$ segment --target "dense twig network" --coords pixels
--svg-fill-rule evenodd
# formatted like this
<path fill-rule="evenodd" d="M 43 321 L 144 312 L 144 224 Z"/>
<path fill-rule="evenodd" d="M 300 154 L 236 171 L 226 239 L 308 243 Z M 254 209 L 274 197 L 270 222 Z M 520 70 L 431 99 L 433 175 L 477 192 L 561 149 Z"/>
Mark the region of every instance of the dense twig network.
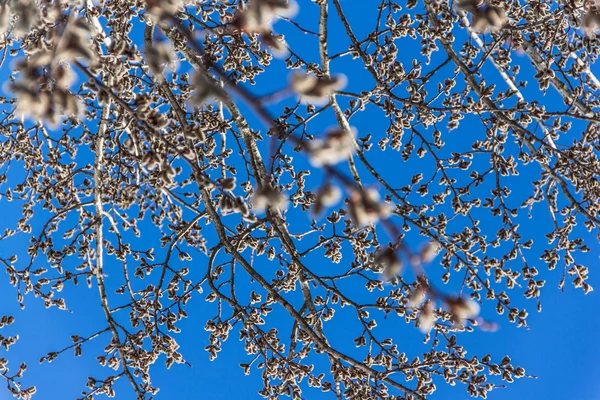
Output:
<path fill-rule="evenodd" d="M 243 341 L 246 354 L 238 363 L 245 373 L 262 373 L 264 387 L 255 389 L 265 398 L 310 398 L 310 391 L 321 390 L 339 399 L 426 399 L 443 382 L 464 385 L 470 396 L 486 398 L 488 391 L 526 375 L 523 368 L 487 355 L 467 356 L 457 333 L 496 329 L 496 323 L 479 316 L 488 307 L 522 327 L 527 327 L 527 310 L 514 306 L 511 295 L 534 299 L 539 310 L 544 281 L 532 261 L 541 259 L 549 270 L 562 269 L 561 288 L 570 277 L 574 286 L 589 292 L 588 269 L 576 260 L 600 226 L 599 82 L 593 71 L 598 52 L 599 6 L 592 1 L 425 0 L 360 2 L 374 21 L 354 21 L 351 2 L 333 0 L 252 0 L 246 1 L 117 0 L 9 0 L 0 2 L 1 63 L 11 78 L 2 101 L 0 198 L 18 203 L 24 216 L 0 237 L 4 242 L 29 237 L 26 256 L 0 255 L 21 307 L 30 292 L 47 306 L 68 310 L 70 299 L 59 297 L 64 287 L 84 281 L 98 292 L 104 328 L 71 336 L 72 344 L 58 344 L 39 360 L 49 363 L 70 349 L 82 357 L 89 342 L 103 342 L 104 353 L 92 355 L 112 372 L 87 380 L 82 397 L 115 396 L 114 382 L 126 379 L 139 400 L 153 398 L 160 390 L 151 383 L 153 363 L 187 363 L 177 343 L 178 323 L 190 313 L 204 313 L 208 358 L 215 359 L 232 333 Z M 390 321 L 422 330 L 426 345 L 420 353 L 375 328 Z M 0 372 L 15 397 L 29 399 L 37 390 L 19 383 L 28 365 L 11 374 L 7 360 L 0 358 Z M 534 243 L 520 227 L 535 212 L 552 222 L 546 243 Z M 349 308 L 355 317 L 355 340 L 342 346 L 332 339 L 343 323 L 338 315 Z M 0 342 L 6 350 L 19 338 L 0 336 Z M 4 316 L 0 328 L 14 323 L 14 316 Z M 10 73 L 4 65 L 11 57 L 15 69 Z M 394 168 L 381 167 L 383 158 Z"/>

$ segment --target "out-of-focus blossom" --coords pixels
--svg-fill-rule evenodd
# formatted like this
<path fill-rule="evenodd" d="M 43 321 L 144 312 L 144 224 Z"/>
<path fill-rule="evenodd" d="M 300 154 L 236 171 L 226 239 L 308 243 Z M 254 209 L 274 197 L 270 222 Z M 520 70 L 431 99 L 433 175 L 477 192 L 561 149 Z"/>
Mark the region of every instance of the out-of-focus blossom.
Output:
<path fill-rule="evenodd" d="M 40 17 L 46 24 L 50 24 L 60 17 L 61 13 L 62 4 L 53 0 L 40 0 L 38 7 L 40 11 Z"/>
<path fill-rule="evenodd" d="M 469 12 L 476 12 L 483 4 L 483 0 L 457 0 L 455 3 L 458 9 L 463 10 Z"/>
<path fill-rule="evenodd" d="M 381 266 L 381 272 L 383 277 L 386 282 L 388 282 L 394 278 L 402 272 L 402 262 L 394 249 L 388 247 L 378 252 L 375 258 L 375 262 Z"/>
<path fill-rule="evenodd" d="M 63 26 L 52 28 L 47 34 L 46 40 L 28 48 L 29 59 L 17 63 L 15 67 L 22 75 L 10 85 L 10 89 L 17 95 L 17 111 L 23 115 L 30 116 L 38 120 L 43 120 L 52 125 L 57 125 L 59 114 L 70 116 L 79 116 L 82 110 L 80 99 L 68 90 L 76 78 L 67 62 L 82 58 L 92 62 L 95 58 L 91 50 L 91 43 L 88 26 L 84 20 L 72 18 Z M 10 2 L 11 6 L 14 12 L 15 2 Z"/>
<path fill-rule="evenodd" d="M 190 104 L 196 106 L 200 106 L 214 98 L 218 98 L 219 94 L 218 87 L 212 82 L 201 72 L 197 72 L 193 75 L 191 83 L 194 89 L 195 89 L 191 96 L 189 100 Z"/>
<path fill-rule="evenodd" d="M 454 318 L 454 322 L 458 323 L 459 325 L 463 324 L 465 320 L 474 318 L 478 315 L 480 311 L 480 307 L 478 303 L 471 299 L 465 299 L 461 297 L 454 298 L 450 298 L 445 300 L 449 308 L 449 311 L 453 314 Z"/>
<path fill-rule="evenodd" d="M 90 34 L 90 27 L 87 21 L 81 18 L 72 17 L 67 23 L 56 26 L 48 31 L 45 42 L 40 41 L 26 49 L 29 56 L 28 63 L 30 67 L 41 67 L 47 65 L 52 65 L 66 61 L 71 62 L 83 58 L 91 64 L 97 59 L 96 55 L 92 50 L 92 40 Z"/>
<path fill-rule="evenodd" d="M 174 185 L 175 184 L 175 180 L 174 179 L 176 175 L 176 171 L 175 170 L 172 166 L 165 162 L 161 167 L 161 169 L 160 176 L 166 188 Z"/>
<path fill-rule="evenodd" d="M 352 127 L 350 131 L 342 129 L 335 129 L 328 131 L 323 139 L 316 139 L 311 142 L 308 147 L 310 156 L 311 164 L 316 167 L 327 165 L 332 165 L 345 160 L 353 153 L 354 145 L 355 129 Z"/>
<path fill-rule="evenodd" d="M 343 89 L 346 85 L 347 79 L 344 75 L 340 74 L 333 76 L 328 76 L 318 77 L 313 74 L 307 74 L 298 72 L 291 75 L 291 88 L 305 100 L 310 103 L 319 104 L 327 103 L 330 95 L 337 90 Z"/>
<path fill-rule="evenodd" d="M 313 214 L 318 215 L 322 212 L 323 208 L 327 207 L 331 207 L 337 204 L 341 199 L 342 194 L 340 188 L 329 183 L 326 183 L 317 191 L 314 204 L 312 210 Z"/>
<path fill-rule="evenodd" d="M 23 85 L 15 84 L 10 88 L 18 97 L 17 106 L 16 110 L 18 114 L 29 116 L 39 120 L 44 120 L 53 126 L 57 123 L 57 110 L 55 106 L 53 96 L 47 92 L 36 92 Z"/>
<path fill-rule="evenodd" d="M 246 8 L 239 11 L 234 17 L 231 23 L 235 28 L 248 33 L 254 32 L 261 33 L 270 31 L 274 19 L 279 16 L 288 17 L 293 17 L 297 11 L 297 3 L 293 0 L 251 0 L 246 6 Z"/>
<path fill-rule="evenodd" d="M 95 59 L 96 55 L 92 50 L 92 45 L 90 27 L 88 22 L 84 18 L 79 18 L 69 22 L 65 29 L 57 40 L 56 47 L 56 53 L 58 58 L 70 61 L 74 60 L 78 58 L 83 58 L 90 61 Z"/>
<path fill-rule="evenodd" d="M 168 41 L 152 43 L 152 45 L 145 49 L 146 53 L 146 58 L 148 66 L 153 74 L 158 75 L 162 75 L 163 71 L 168 67 L 175 69 L 174 56 L 172 47 Z"/>
<path fill-rule="evenodd" d="M 275 57 L 281 58 L 285 57 L 288 53 L 287 45 L 282 35 L 277 35 L 270 31 L 260 34 L 260 39 L 263 45 L 267 47 L 272 52 Z"/>
<path fill-rule="evenodd" d="M 586 34 L 590 35 L 596 32 L 600 27 L 600 12 L 597 10 L 590 10 L 585 12 L 582 18 L 582 27 Z"/>
<path fill-rule="evenodd" d="M 478 32 L 495 31 L 499 30 L 508 20 L 508 16 L 503 8 L 492 6 L 484 6 L 473 11 L 472 24 L 473 30 Z"/>
<path fill-rule="evenodd" d="M 410 292 L 407 305 L 409 307 L 417 307 L 423 304 L 427 294 L 427 292 L 424 288 L 420 287 L 417 287 L 416 289 Z"/>
<path fill-rule="evenodd" d="M 183 10 L 183 4 L 181 0 L 146 0 L 147 9 L 150 14 L 156 18 L 163 18 L 168 16 L 172 16 Z"/>
<path fill-rule="evenodd" d="M 53 66 L 51 74 L 53 79 L 56 86 L 62 89 L 68 89 L 75 81 L 76 77 L 69 65 L 69 64 L 63 62 Z"/>
<path fill-rule="evenodd" d="M 0 35 L 4 35 L 7 31 L 10 26 L 10 17 L 11 19 L 10 9 L 8 3 L 1 5 L 0 6 Z"/>
<path fill-rule="evenodd" d="M 133 105 L 136 112 L 143 113 L 145 113 L 149 108 L 152 102 L 152 100 L 151 96 L 146 93 L 140 93 L 135 96 Z"/>
<path fill-rule="evenodd" d="M 148 113 L 146 117 L 148 124 L 154 127 L 159 130 L 163 129 L 167 126 L 169 122 L 169 118 L 165 113 L 161 113 L 159 109 L 155 108 Z"/>
<path fill-rule="evenodd" d="M 71 93 L 65 90 L 61 91 L 54 91 L 54 100 L 58 105 L 60 110 L 63 115 L 70 116 L 77 116 L 81 115 L 82 111 L 82 104 L 79 98 Z"/>
<path fill-rule="evenodd" d="M 388 217 L 391 211 L 389 206 L 381 201 L 380 194 L 374 189 L 368 188 L 361 191 L 353 191 L 348 201 L 348 211 L 352 219 L 357 226 L 362 227 L 377 223 L 380 219 Z"/>
<path fill-rule="evenodd" d="M 24 80 L 18 80 L 10 86 L 12 92 L 17 95 L 17 106 L 16 110 L 19 114 L 32 117 L 37 120 L 41 120 L 45 121 L 51 126 L 56 126 L 59 120 L 58 117 L 60 113 L 70 116 L 77 116 L 81 114 L 82 107 L 79 99 L 69 91 L 57 86 L 50 90 L 43 87 L 30 82 L 25 84 Z"/>
<path fill-rule="evenodd" d="M 419 256 L 421 262 L 425 263 L 429 263 L 433 261 L 442 248 L 441 244 L 437 240 L 432 240 L 425 245 L 421 250 Z"/>
<path fill-rule="evenodd" d="M 429 333 L 434 326 L 436 318 L 435 319 L 434 306 L 432 300 L 427 300 L 424 304 L 421 310 L 418 318 L 419 326 L 420 331 L 424 333 Z"/>
<path fill-rule="evenodd" d="M 283 210 L 287 207 L 288 201 L 284 195 L 278 190 L 271 185 L 272 184 L 267 183 L 259 187 L 256 192 L 254 197 L 253 206 L 254 210 L 258 211 L 262 211 L 269 207 L 275 210 Z"/>
<path fill-rule="evenodd" d="M 336 186 L 329 184 L 327 184 L 320 190 L 318 195 L 320 196 L 322 202 L 325 207 L 330 207 L 336 205 L 341 199 L 341 190 Z"/>
<path fill-rule="evenodd" d="M 40 11 L 35 0 L 19 0 L 17 1 L 11 1 L 6 3 L 5 7 L 7 7 L 10 14 L 18 16 L 14 28 L 13 33 L 18 36 L 22 36 L 30 32 L 33 28 L 39 24 L 40 20 Z"/>

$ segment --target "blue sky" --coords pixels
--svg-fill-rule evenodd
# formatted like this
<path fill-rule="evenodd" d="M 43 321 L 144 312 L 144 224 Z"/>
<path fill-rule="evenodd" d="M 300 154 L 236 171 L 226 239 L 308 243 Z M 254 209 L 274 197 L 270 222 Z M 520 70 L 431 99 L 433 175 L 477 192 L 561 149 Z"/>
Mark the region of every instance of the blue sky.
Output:
<path fill-rule="evenodd" d="M 500 325 L 498 331 L 459 334 L 459 340 L 471 355 L 482 356 L 490 352 L 497 361 L 507 354 L 529 374 L 539 378 L 518 380 L 506 388 L 493 391 L 488 398 L 494 400 L 517 399 L 574 399 L 591 400 L 600 399 L 599 367 L 600 343 L 597 338 L 600 321 L 595 317 L 599 304 L 597 291 L 584 296 L 581 290 L 573 289 L 568 279 L 563 293 L 557 288 L 561 275 L 560 268 L 550 273 L 534 254 L 544 247 L 545 235 L 552 227 L 543 206 L 535 208 L 531 218 L 520 217 L 521 232 L 536 242 L 529 262 L 538 267 L 547 283 L 542 295 L 543 312 L 537 314 L 535 301 L 523 300 L 518 288 L 510 291 L 517 307 L 528 307 L 530 329 L 518 328 L 494 312 L 494 304 L 484 301 L 481 316 Z M 37 362 L 47 351 L 54 351 L 70 344 L 69 336 L 75 334 L 85 336 L 103 328 L 103 317 L 95 286 L 90 291 L 83 281 L 76 287 L 67 285 L 63 291 L 70 312 L 44 308 L 43 303 L 30 295 L 25 298 L 26 310 L 20 310 L 16 302 L 16 292 L 5 277 L 0 280 L 1 313 L 15 315 L 15 324 L 0 331 L 4 335 L 20 334 L 20 339 L 5 356 L 15 368 L 20 361 L 27 361 L 30 366 L 23 379 L 24 385 L 37 385 L 37 399 L 75 399 L 83 388 L 89 375 L 103 376 L 109 373 L 94 360 L 108 341 L 105 337 L 84 345 L 82 357 L 75 358 L 68 352 L 50 364 Z M 176 335 L 186 360 L 194 366 L 174 365 L 168 372 L 161 361 L 154 364 L 152 380 L 161 390 L 155 399 L 259 399 L 257 391 L 261 386 L 260 372 L 254 368 L 251 376 L 245 376 L 238 363 L 248 361 L 235 328 L 216 360 L 210 362 L 205 350 L 208 334 L 204 329 L 205 320 L 214 315 L 215 304 L 204 303 L 204 295 L 197 295 L 189 304 L 188 317 L 178 325 L 183 333 Z M 432 173 L 430 158 L 404 163 L 398 153 L 382 153 L 375 150 L 366 156 L 395 188 L 405 184 L 414 172 Z M 428 347 L 422 344 L 424 335 L 400 319 L 380 322 L 380 333 L 392 336 L 402 351 L 414 356 Z M 466 118 L 457 130 L 443 133 L 447 153 L 463 150 L 476 138 L 485 137 L 482 125 L 474 118 Z M 357 37 L 362 38 L 375 27 L 376 9 L 355 0 L 344 0 L 342 4 Z M 348 90 L 358 93 L 372 85 L 370 76 L 359 61 L 346 56 L 331 63 L 332 72 L 344 72 L 349 78 Z M 350 310 L 339 310 L 331 326 L 324 325 L 334 345 L 350 351 L 355 332 L 350 329 L 356 322 Z M 311 61 L 318 62 L 316 37 L 303 34 L 286 22 L 278 22 L 276 29 L 285 34 L 292 48 Z M 387 121 L 381 112 L 372 109 L 350 120 L 362 137 L 371 132 L 376 139 L 383 137 Z M 521 168 L 521 175 L 506 180 L 515 193 L 513 206 L 517 207 L 531 192 L 531 180 L 540 175 L 535 167 Z M 275 61 L 271 70 L 258 79 L 256 87 L 249 88 L 259 93 L 270 93 L 286 82 L 287 74 L 281 61 Z M 600 288 L 595 268 L 600 252 L 600 247 L 594 235 L 582 232 L 592 251 L 579 257 L 577 261 L 591 268 L 589 284 Z M 329 52 L 333 54 L 346 50 L 349 44 L 332 7 L 331 13 Z M 523 93 L 529 98 L 541 100 L 550 111 L 564 108 L 562 101 L 551 88 L 543 98 L 534 80 Z M 26 260 L 27 237 L 20 235 L 0 243 L 0 256 L 16 253 L 22 263 Z M 318 30 L 315 4 L 307 0 L 300 0 L 300 13 L 295 19 L 313 31 Z M 412 58 L 419 59 L 420 42 L 404 37 L 396 43 L 401 50 L 400 58 L 408 68 Z M 438 390 L 430 399 L 468 399 L 464 386 L 449 387 L 440 379 L 437 383 Z M 319 253 L 309 258 L 307 263 L 317 271 L 343 271 L 350 259 L 346 258 L 338 265 L 332 265 Z M 16 222 L 20 211 L 17 203 L 3 200 L 0 231 Z M 267 327 L 277 327 L 285 339 L 292 325 L 282 310 L 275 310 L 267 323 Z M 147 231 L 142 239 L 131 238 L 132 246 L 160 238 L 147 220 L 139 226 Z M 200 278 L 205 270 L 206 257 L 200 256 L 188 265 L 192 277 Z M 120 265 L 113 260 L 107 265 L 108 281 L 112 290 L 120 284 L 117 274 Z M 115 385 L 118 399 L 134 398 L 128 383 L 123 380 Z M 482 212 L 475 212 L 484 228 L 493 232 L 498 223 Z M 312 129 L 323 129 L 336 123 L 332 113 L 327 112 Z M 290 210 L 290 222 L 305 226 L 307 222 L 304 214 Z M 526 76 L 532 76 L 527 57 L 515 57 L 514 62 L 520 64 Z M 305 392 L 305 399 L 332 398 L 331 394 L 322 395 L 318 390 L 311 389 Z M 264 257 L 259 259 L 257 269 L 266 273 L 273 270 Z M 412 231 L 407 237 L 408 242 L 418 247 L 424 240 Z M 212 246 L 218 239 L 208 226 L 203 233 Z M 322 177 L 316 172 L 307 179 L 308 185 L 316 186 Z M 488 82 L 496 79 L 495 70 L 486 66 L 484 72 Z M 265 130 L 258 118 L 249 117 L 253 129 Z M 299 154 L 294 157 L 299 167 L 308 169 L 308 163 Z M 241 277 L 240 292 L 249 291 L 252 284 Z M 442 50 L 433 57 L 432 66 L 444 60 L 445 56 Z M 35 219 L 33 233 L 37 233 L 44 222 L 41 216 Z M 440 76 L 453 77 L 453 65 L 448 65 Z M 20 179 L 16 167 L 10 170 L 9 181 Z M 317 361 L 317 368 L 328 368 L 326 358 Z M 435 263 L 428 267 L 433 279 L 438 271 Z M 9 393 L 0 390 L 0 400 L 12 398 Z M 78 162 L 90 162 L 84 152 Z M 452 279 L 449 290 L 455 290 L 456 282 Z M 498 80 L 499 90 L 506 90 L 504 84 Z M 279 110 L 283 104 L 274 104 L 272 110 Z M 457 40 L 467 40 L 458 31 Z M 463 85 L 462 77 L 458 77 L 457 86 Z M 435 88 L 437 80 L 427 84 Z M 248 109 L 237 99 L 243 111 Z M 347 100 L 339 97 L 343 106 Z"/>

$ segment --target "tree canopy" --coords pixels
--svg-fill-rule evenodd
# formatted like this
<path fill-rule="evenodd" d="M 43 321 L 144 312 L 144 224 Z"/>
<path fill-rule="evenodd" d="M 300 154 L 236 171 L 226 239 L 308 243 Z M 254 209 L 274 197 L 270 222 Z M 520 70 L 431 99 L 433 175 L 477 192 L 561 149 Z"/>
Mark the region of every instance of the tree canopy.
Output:
<path fill-rule="evenodd" d="M 379 1 L 337 0 L 100 0 L 4 0 L 0 1 L 1 69 L 6 81 L 0 103 L 0 199 L 4 212 L 0 229 L 0 261 L 14 290 L 2 294 L 3 302 L 38 303 L 77 317 L 82 310 L 91 317 L 69 337 L 47 343 L 39 363 L 79 357 L 103 367 L 86 382 L 73 382 L 83 397 L 162 398 L 152 375 L 158 365 L 189 364 L 179 343 L 185 319 L 193 317 L 203 325 L 189 326 L 199 350 L 213 361 L 225 347 L 242 343 L 236 368 L 261 377 L 262 386 L 249 387 L 249 397 L 313 399 L 321 392 L 338 399 L 427 399 L 442 385 L 461 386 L 469 396 L 486 398 L 495 388 L 529 375 L 509 358 L 467 353 L 460 341 L 467 335 L 491 332 L 505 319 L 526 330 L 528 311 L 541 310 L 546 281 L 558 274 L 558 290 L 570 284 L 587 294 L 592 291 L 582 254 L 598 248 L 600 217 L 600 99 L 594 67 L 599 51 L 600 8 L 594 1 L 438 0 Z M 36 398 L 36 386 L 25 384 L 27 364 L 39 361 L 14 359 L 2 353 L 0 372 L 15 398 Z M 6 350 L 31 332 L 19 328 L 18 313 L 8 313 L 1 318 L 0 342 Z M 185 385 L 172 374 L 173 385 Z"/>

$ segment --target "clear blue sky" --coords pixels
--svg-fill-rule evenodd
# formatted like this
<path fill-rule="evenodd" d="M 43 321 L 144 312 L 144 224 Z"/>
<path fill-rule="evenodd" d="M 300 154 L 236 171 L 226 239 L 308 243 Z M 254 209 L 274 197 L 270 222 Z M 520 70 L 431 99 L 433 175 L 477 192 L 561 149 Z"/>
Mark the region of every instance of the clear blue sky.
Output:
<path fill-rule="evenodd" d="M 564 293 L 556 289 L 562 273 L 559 268 L 551 273 L 532 255 L 530 262 L 538 267 L 547 283 L 542 295 L 543 313 L 535 312 L 536 302 L 520 299 L 521 289 L 514 289 L 513 299 L 519 307 L 526 306 L 530 313 L 528 321 L 530 329 L 518 328 L 496 313 L 492 303 L 484 302 L 481 316 L 499 324 L 499 330 L 493 333 L 476 330 L 470 334 L 459 334 L 459 339 L 471 355 L 482 356 L 489 352 L 498 361 L 507 354 L 530 375 L 537 375 L 538 379 L 523 379 L 489 394 L 490 400 L 527 399 L 554 400 L 573 399 L 600 400 L 599 366 L 600 342 L 597 337 L 600 321 L 596 316 L 599 304 L 597 291 L 584 296 L 582 291 L 573 289 L 567 277 Z M 17 320 L 15 324 L 0 331 L 4 335 L 19 333 L 20 341 L 6 354 L 0 353 L 11 360 L 10 366 L 16 367 L 20 361 L 27 361 L 30 366 L 23 379 L 24 385 L 37 385 L 37 399 L 59 400 L 76 398 L 90 375 L 104 376 L 107 372 L 94 361 L 107 340 L 92 342 L 83 347 L 83 357 L 77 358 L 67 353 L 50 364 L 37 364 L 41 356 L 70 344 L 69 336 L 73 334 L 84 336 L 104 327 L 102 315 L 95 286 L 89 291 L 83 281 L 78 287 L 66 286 L 63 293 L 71 312 L 45 309 L 42 302 L 30 295 L 26 299 L 26 309 L 22 312 L 14 300 L 17 294 L 5 277 L 0 280 L 1 314 L 13 314 Z M 153 366 L 153 382 L 161 389 L 156 400 L 185 399 L 260 399 L 257 391 L 261 386 L 260 372 L 254 369 L 252 375 L 245 377 L 238 363 L 248 360 L 235 328 L 216 360 L 211 362 L 203 349 L 207 344 L 206 319 L 214 314 L 214 304 L 206 305 L 201 294 L 191 301 L 188 311 L 189 317 L 178 325 L 183 331 L 177 337 L 186 360 L 194 366 L 175 365 L 167 372 L 161 360 Z M 376 152 L 368 157 L 390 182 L 399 186 L 419 168 L 431 172 L 431 163 L 405 165 L 396 152 L 379 158 Z M 399 320 L 381 322 L 379 329 L 393 337 L 402 351 L 414 356 L 427 347 L 422 345 L 423 334 Z M 374 4 L 367 7 L 357 0 L 344 0 L 342 4 L 359 38 L 374 28 L 376 13 Z M 475 119 L 466 118 L 459 129 L 443 135 L 449 151 L 465 150 L 475 138 L 484 136 L 483 128 Z M 344 56 L 331 64 L 332 72 L 343 72 L 349 76 L 349 90 L 358 92 L 371 86 L 370 77 L 360 64 Z M 284 33 L 291 47 L 317 63 L 316 37 L 302 34 L 287 22 L 279 22 L 275 28 Z M 538 250 L 543 247 L 550 224 L 542 208 L 520 222 L 523 235 L 534 239 Z M 380 139 L 387 121 L 379 112 L 360 114 L 350 122 L 362 135 L 369 133 Z M 352 348 L 352 334 L 341 327 L 353 324 L 354 316 L 340 311 L 329 332 L 341 348 Z M 279 88 L 287 78 L 280 61 L 276 61 L 272 71 L 259 79 L 254 91 L 267 93 Z M 593 235 L 583 234 L 592 250 L 578 260 L 591 269 L 589 283 L 600 290 L 600 279 L 596 270 L 600 248 Z M 513 207 L 530 194 L 530 181 L 539 175 L 536 169 L 523 169 L 521 176 L 510 181 L 516 194 Z M 334 54 L 345 50 L 349 43 L 332 9 L 329 52 Z M 27 238 L 23 235 L 0 243 L 0 256 L 16 253 L 23 263 L 26 259 Z M 318 31 L 315 4 L 307 0 L 300 0 L 301 12 L 296 19 L 313 31 Z M 562 101 L 550 90 L 543 99 L 533 80 L 524 92 L 530 99 L 539 98 L 549 109 L 562 109 Z M 448 387 L 441 379 L 437 382 L 438 390 L 430 399 L 468 399 L 464 386 Z M 420 42 L 407 38 L 399 40 L 400 58 L 408 69 L 412 57 L 419 59 Z M 0 232 L 19 218 L 19 205 L 2 199 Z M 118 399 L 134 399 L 128 382 L 123 380 L 115 386 Z M 198 260 L 188 264 L 192 276 L 201 276 L 205 270 L 206 259 L 198 256 Z M 277 326 L 285 338 L 291 325 L 277 325 L 277 315 L 284 319 L 284 312 L 275 311 L 268 326 Z M 341 268 L 345 265 L 331 267 L 327 260 L 314 256 L 310 261 L 314 268 Z M 316 389 L 305 391 L 305 399 L 332 398 L 331 394 L 323 395 Z M 305 217 L 292 211 L 290 221 L 306 224 Z M 211 246 L 218 240 L 208 227 L 204 232 Z M 514 61 L 527 70 L 528 58 L 516 56 Z M 331 114 L 320 120 L 324 128 L 335 122 Z M 249 118 L 255 129 L 265 130 L 257 118 Z M 155 231 L 149 230 L 143 241 L 158 239 Z M 111 267 L 118 274 L 119 265 L 114 262 L 107 266 L 110 283 Z M 37 217 L 33 233 L 37 233 L 44 221 Z M 417 235 L 408 236 L 416 246 L 422 241 Z M 434 59 L 434 65 L 445 57 L 442 50 Z M 316 174 L 308 180 L 316 186 L 320 175 Z M 13 398 L 0 389 L 0 400 Z M 18 171 L 11 168 L 11 179 L 19 179 Z M 494 70 L 489 69 L 488 82 L 495 79 Z M 482 226 L 491 221 L 482 213 Z M 444 76 L 451 75 L 453 67 L 449 66 Z M 498 80 L 499 90 L 505 90 L 504 84 Z M 322 368 L 328 364 L 322 360 L 317 364 Z M 435 276 L 436 266 L 431 265 L 431 274 Z M 296 155 L 301 167 L 306 162 Z M 273 106 L 273 110 L 281 109 L 279 104 Z M 457 33 L 458 40 L 466 38 Z M 121 282 L 114 282 L 113 290 Z"/>

